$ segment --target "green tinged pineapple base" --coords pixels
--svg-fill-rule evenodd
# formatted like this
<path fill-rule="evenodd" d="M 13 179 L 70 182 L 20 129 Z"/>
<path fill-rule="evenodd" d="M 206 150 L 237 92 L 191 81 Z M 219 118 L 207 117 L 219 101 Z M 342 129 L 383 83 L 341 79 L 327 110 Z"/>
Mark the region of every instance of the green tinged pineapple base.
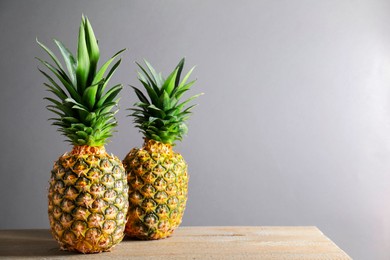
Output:
<path fill-rule="evenodd" d="M 75 146 L 71 153 L 66 153 L 55 162 L 51 177 L 48 197 L 49 205 L 48 210 L 51 232 L 63 250 L 76 251 L 84 253 L 95 253 L 109 250 L 123 239 L 128 205 L 128 188 L 125 171 L 119 159 L 106 153 L 104 147 Z"/>
<path fill-rule="evenodd" d="M 129 203 L 128 220 L 125 231 L 126 235 L 142 239 L 159 239 L 168 237 L 180 225 L 187 201 L 188 185 L 187 165 L 181 155 L 173 151 L 171 145 L 152 140 L 145 140 L 145 144 L 141 149 L 133 148 L 122 162 L 126 170 L 129 187 Z"/>

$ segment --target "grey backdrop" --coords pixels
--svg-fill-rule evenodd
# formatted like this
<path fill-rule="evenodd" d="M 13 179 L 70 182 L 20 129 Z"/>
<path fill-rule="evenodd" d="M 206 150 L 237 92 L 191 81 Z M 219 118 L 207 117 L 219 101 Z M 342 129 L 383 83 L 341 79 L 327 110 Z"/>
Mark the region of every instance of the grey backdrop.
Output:
<path fill-rule="evenodd" d="M 37 70 L 36 56 L 47 57 L 35 42 L 35 36 L 54 50 L 51 38 L 59 38 L 75 52 L 78 26 L 82 12 L 88 15 L 99 39 L 103 61 L 121 48 L 129 48 L 123 56 L 123 63 L 111 83 L 137 84 L 134 61 L 140 61 L 145 57 L 161 71 L 168 73 L 183 55 L 187 57 L 187 69 L 197 64 L 193 77 L 199 79 L 191 93 L 205 92 L 189 123 L 189 135 L 176 148 L 187 160 L 191 174 L 189 199 L 183 225 L 315 225 L 355 259 L 390 259 L 390 1 L 352 0 L 205 1 L 54 1 L 48 0 L 30 1 L 0 0 L 1 139 L 3 148 L 0 159 L 0 229 L 48 228 L 46 192 L 52 163 L 63 153 L 71 149 L 46 119 L 52 116 L 45 108 L 43 78 Z M 127 86 L 122 93 L 118 132 L 106 148 L 122 158 L 133 147 L 142 145 L 141 136 L 133 127 L 125 109 L 137 100 Z"/>

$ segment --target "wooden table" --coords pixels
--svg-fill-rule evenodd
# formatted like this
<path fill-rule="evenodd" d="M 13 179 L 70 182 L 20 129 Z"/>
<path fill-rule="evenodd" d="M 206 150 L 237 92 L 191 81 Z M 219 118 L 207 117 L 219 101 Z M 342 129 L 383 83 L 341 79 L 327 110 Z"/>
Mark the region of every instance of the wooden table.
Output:
<path fill-rule="evenodd" d="M 142 241 L 125 239 L 110 252 L 98 254 L 83 255 L 59 250 L 57 243 L 51 236 L 48 230 L 0 230 L 0 258 L 4 257 L 12 259 L 18 258 L 53 259 L 159 259 L 199 259 L 203 260 L 210 259 L 255 259 L 308 260 L 346 260 L 351 258 L 315 227 L 179 227 L 171 238 L 155 241 Z"/>

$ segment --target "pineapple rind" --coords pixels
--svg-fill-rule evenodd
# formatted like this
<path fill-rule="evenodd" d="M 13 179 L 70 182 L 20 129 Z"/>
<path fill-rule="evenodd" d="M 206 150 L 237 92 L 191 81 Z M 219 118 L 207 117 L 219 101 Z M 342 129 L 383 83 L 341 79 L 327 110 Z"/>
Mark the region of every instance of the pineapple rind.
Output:
<path fill-rule="evenodd" d="M 104 251 L 108 251 L 123 239 L 125 226 L 127 220 L 128 200 L 128 188 L 125 171 L 119 159 L 106 153 L 103 147 L 75 146 L 72 152 L 64 154 L 55 162 L 51 176 L 48 197 L 49 204 L 48 211 L 52 235 L 58 242 L 63 250 L 76 251 L 83 253 L 96 253 Z"/>
<path fill-rule="evenodd" d="M 129 186 L 129 203 L 128 220 L 126 226 L 125 232 L 128 236 L 143 239 L 160 239 L 169 237 L 180 224 L 183 216 L 186 205 L 188 189 L 188 180 L 187 165 L 183 158 L 179 153 L 175 153 L 170 145 L 153 140 L 146 140 L 144 145 L 141 149 L 136 148 L 132 149 L 123 161 L 127 174 L 127 179 Z"/>

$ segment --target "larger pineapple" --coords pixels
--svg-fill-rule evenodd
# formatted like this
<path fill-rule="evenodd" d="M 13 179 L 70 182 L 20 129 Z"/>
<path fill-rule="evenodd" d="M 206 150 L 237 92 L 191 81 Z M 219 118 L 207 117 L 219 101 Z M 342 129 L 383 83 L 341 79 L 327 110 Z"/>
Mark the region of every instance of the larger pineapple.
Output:
<path fill-rule="evenodd" d="M 52 235 L 58 242 L 63 250 L 76 251 L 84 253 L 95 253 L 109 250 L 123 239 L 128 207 L 128 188 L 125 171 L 121 162 L 117 157 L 108 154 L 104 148 L 107 138 L 111 137 L 113 129 L 117 124 L 114 116 L 118 101 L 116 97 L 122 88 L 120 84 L 106 90 L 107 83 L 120 63 L 120 59 L 112 66 L 108 73 L 105 72 L 121 51 L 116 54 L 97 71 L 97 64 L 100 55 L 98 45 L 89 21 L 83 15 L 79 33 L 77 60 L 71 53 L 60 41 L 54 40 L 64 59 L 68 72 L 67 74 L 56 56 L 44 44 L 38 43 L 54 61 L 55 65 L 40 59 L 43 65 L 56 76 L 58 82 L 45 72 L 40 70 L 49 81 L 44 85 L 54 94 L 55 98 L 45 97 L 52 103 L 46 107 L 57 115 L 52 121 L 74 146 L 72 151 L 63 155 L 55 162 L 51 175 L 48 196 L 48 213 Z"/>
<path fill-rule="evenodd" d="M 136 125 L 144 135 L 144 144 L 142 148 L 133 148 L 123 161 L 127 174 L 129 189 L 129 217 L 126 227 L 125 233 L 129 236 L 141 239 L 159 239 L 169 237 L 176 227 L 180 225 L 187 201 L 188 181 L 187 164 L 179 153 L 174 152 L 172 148 L 177 140 L 181 140 L 187 132 L 186 120 L 188 119 L 192 106 L 186 107 L 188 102 L 200 95 L 194 96 L 179 104 L 179 101 L 183 94 L 193 85 L 194 81 L 186 83 L 193 69 L 191 69 L 180 83 L 180 78 L 184 63 L 183 58 L 166 80 L 161 75 L 156 73 L 151 65 L 145 61 L 147 69 L 138 64 L 142 72 L 139 76 L 139 80 L 145 88 L 147 96 L 139 88 L 133 87 L 140 101 L 136 104 L 132 114 Z"/>

